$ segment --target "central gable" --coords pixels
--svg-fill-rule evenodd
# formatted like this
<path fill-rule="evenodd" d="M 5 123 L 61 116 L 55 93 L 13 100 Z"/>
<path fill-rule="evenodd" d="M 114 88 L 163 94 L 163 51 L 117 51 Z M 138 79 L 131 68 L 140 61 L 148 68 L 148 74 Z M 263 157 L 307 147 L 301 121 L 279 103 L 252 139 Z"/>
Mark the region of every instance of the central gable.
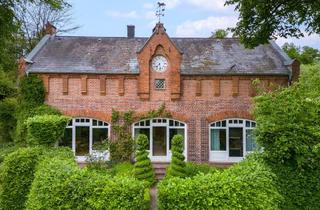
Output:
<path fill-rule="evenodd" d="M 182 53 L 176 46 L 172 41 L 167 34 L 165 29 L 162 23 L 158 23 L 153 30 L 153 34 L 152 35 L 138 53 L 138 60 L 140 71 L 138 82 L 138 94 L 142 100 L 149 100 L 150 98 L 151 85 L 155 82 L 150 80 L 152 79 L 151 75 L 153 72 L 151 65 L 152 59 L 156 56 L 164 56 L 168 61 L 168 65 L 165 76 L 166 81 L 168 81 L 168 87 L 170 92 L 170 96 L 171 100 L 179 100 L 181 93 L 180 82 L 181 84 L 180 75 L 180 71 L 182 59 Z"/>

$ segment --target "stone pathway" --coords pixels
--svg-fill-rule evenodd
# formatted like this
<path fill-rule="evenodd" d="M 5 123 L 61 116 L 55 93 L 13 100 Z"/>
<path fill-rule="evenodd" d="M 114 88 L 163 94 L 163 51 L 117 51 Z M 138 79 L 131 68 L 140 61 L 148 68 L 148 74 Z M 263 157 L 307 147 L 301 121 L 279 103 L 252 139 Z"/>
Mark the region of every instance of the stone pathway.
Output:
<path fill-rule="evenodd" d="M 154 186 L 150 189 L 151 201 L 151 208 L 149 209 L 153 210 L 157 210 L 157 190 L 156 186 Z"/>

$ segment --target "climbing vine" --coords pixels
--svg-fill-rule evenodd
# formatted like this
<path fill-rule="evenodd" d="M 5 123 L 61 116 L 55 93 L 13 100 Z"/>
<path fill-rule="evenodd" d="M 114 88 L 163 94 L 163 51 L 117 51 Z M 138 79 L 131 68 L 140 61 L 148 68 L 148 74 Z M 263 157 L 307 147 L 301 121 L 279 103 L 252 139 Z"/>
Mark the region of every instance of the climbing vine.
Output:
<path fill-rule="evenodd" d="M 112 118 L 111 120 L 114 133 L 114 139 L 116 140 L 110 142 L 110 148 L 109 146 L 110 154 L 110 160 L 114 162 L 118 162 L 131 161 L 132 159 L 132 155 L 134 151 L 134 143 L 132 138 L 131 131 L 130 127 L 134 121 L 137 121 L 145 119 L 158 118 L 156 117 L 171 118 L 171 113 L 166 110 L 165 104 L 162 104 L 158 109 L 152 110 L 145 114 L 137 116 L 134 115 L 134 111 L 120 112 L 114 109 L 112 111 Z"/>

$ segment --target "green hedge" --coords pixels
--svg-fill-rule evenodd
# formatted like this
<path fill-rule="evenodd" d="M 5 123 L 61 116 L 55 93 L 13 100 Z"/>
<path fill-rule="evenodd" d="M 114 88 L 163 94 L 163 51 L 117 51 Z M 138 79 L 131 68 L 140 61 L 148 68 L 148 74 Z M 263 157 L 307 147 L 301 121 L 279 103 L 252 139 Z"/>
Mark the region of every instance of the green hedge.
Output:
<path fill-rule="evenodd" d="M 17 100 L 14 98 L 7 98 L 3 100 L 0 100 L 0 143 L 11 142 L 13 141 L 13 135 L 16 124 L 15 113 L 17 105 Z"/>
<path fill-rule="evenodd" d="M 261 163 L 256 161 L 244 161 L 237 165 L 223 171 L 205 175 L 203 173 L 192 178 L 172 178 L 162 181 L 158 186 L 158 205 L 159 209 L 243 209 L 278 209 L 281 198 L 276 188 L 274 181 L 275 176 L 268 167 Z"/>
<path fill-rule="evenodd" d="M 24 209 L 26 200 L 30 189 L 31 184 L 34 178 L 35 169 L 39 161 L 44 157 L 52 157 L 57 156 L 61 158 L 67 158 L 73 161 L 74 157 L 71 150 L 67 148 L 59 148 L 53 149 L 42 147 L 35 147 L 33 148 L 22 148 L 18 149 L 14 152 L 10 153 L 5 159 L 3 163 L 0 168 L 0 209 Z"/>
<path fill-rule="evenodd" d="M 61 139 L 64 134 L 64 132 L 65 128 L 70 120 L 70 118 L 65 116 L 51 115 L 39 115 L 41 116 L 37 116 L 30 118 L 28 118 L 26 122 L 27 128 L 27 143 L 30 145 L 46 145 L 50 146 L 54 145 L 59 141 L 57 140 Z"/>
<path fill-rule="evenodd" d="M 121 177 L 115 177 L 113 178 L 106 174 L 98 173 L 85 169 L 80 169 L 73 161 L 66 159 L 61 159 L 58 157 L 44 159 L 38 166 L 27 203 L 27 209 L 33 210 L 34 209 L 149 209 L 149 202 L 146 189 L 146 183 L 131 178 Z"/>
<path fill-rule="evenodd" d="M 0 164 L 4 161 L 5 157 L 9 155 L 9 154 L 13 152 L 18 148 L 12 143 L 7 143 L 3 144 L 0 144 Z"/>
<path fill-rule="evenodd" d="M 208 164 L 200 164 L 189 162 L 188 163 L 187 161 L 185 170 L 187 178 L 188 177 L 192 177 L 197 175 L 201 173 L 205 174 L 214 173 L 220 170 Z"/>
<path fill-rule="evenodd" d="M 186 177 L 186 173 L 185 168 L 186 170 L 186 165 L 185 158 L 183 152 L 184 148 L 184 139 L 182 135 L 178 134 L 179 135 L 175 135 L 172 139 L 172 149 L 171 147 L 172 155 L 170 164 L 168 167 L 166 171 L 166 178 L 171 177 L 182 177 L 180 178 Z"/>

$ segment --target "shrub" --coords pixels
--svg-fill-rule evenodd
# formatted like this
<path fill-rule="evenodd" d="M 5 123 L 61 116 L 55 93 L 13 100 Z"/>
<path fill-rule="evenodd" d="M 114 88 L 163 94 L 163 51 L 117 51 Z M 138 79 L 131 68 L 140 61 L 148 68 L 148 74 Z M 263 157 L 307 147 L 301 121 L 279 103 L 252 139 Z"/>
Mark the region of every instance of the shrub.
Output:
<path fill-rule="evenodd" d="M 200 173 L 206 174 L 210 173 L 214 173 L 220 170 L 208 164 L 200 164 L 188 162 L 186 165 L 185 172 L 186 170 L 186 176 L 188 177 L 192 177 L 198 175 Z"/>
<path fill-rule="evenodd" d="M 254 113 L 257 123 L 256 135 L 257 141 L 264 149 L 267 159 L 275 163 L 282 163 L 300 167 L 313 167 L 314 163 L 320 162 L 320 156 L 314 152 L 320 141 L 320 119 L 319 115 L 320 105 L 320 100 L 319 96 L 320 88 L 320 64 L 308 67 L 303 70 L 299 82 L 285 89 L 268 94 L 263 95 L 255 98 L 255 104 Z"/>
<path fill-rule="evenodd" d="M 166 177 L 174 176 L 177 177 L 182 177 L 182 178 L 186 176 L 186 167 L 185 158 L 183 154 L 183 143 L 184 143 L 182 135 L 178 134 L 179 135 L 175 135 L 172 140 L 172 150 L 171 148 L 172 154 L 172 159 L 168 168 L 166 172 Z"/>
<path fill-rule="evenodd" d="M 58 141 L 64 135 L 64 131 L 67 124 L 70 120 L 70 118 L 65 116 L 51 115 L 39 115 L 41 116 L 37 116 L 30 118 L 26 121 L 27 127 L 27 141 L 29 145 L 46 145 L 50 146 L 55 145 Z"/>
<path fill-rule="evenodd" d="M 43 151 L 39 148 L 22 148 L 8 155 L 1 166 L 0 174 L 0 208 L 5 209 L 24 209 L 28 193 L 32 182 L 35 169 L 38 160 Z"/>
<path fill-rule="evenodd" d="M 34 172 L 39 160 L 40 160 L 44 157 L 53 157 L 57 156 L 65 159 L 74 160 L 74 156 L 72 151 L 68 148 L 54 148 L 54 149 L 42 147 L 37 147 L 33 148 L 21 148 L 9 154 L 5 159 L 0 169 L 0 209 L 24 209 L 26 200 L 32 183 L 34 178 Z"/>
<path fill-rule="evenodd" d="M 75 162 L 68 159 L 61 159 L 58 157 L 44 159 L 38 166 L 29 196 L 27 204 L 27 209 L 148 209 L 149 200 L 145 200 L 146 184 L 132 178 L 120 177 L 111 178 L 109 175 L 95 172 L 85 169 L 80 169 L 75 163 Z"/>
<path fill-rule="evenodd" d="M 200 174 L 192 178 L 186 178 L 184 179 L 175 177 L 162 181 L 158 186 L 158 205 L 159 209 L 278 209 L 279 202 L 281 198 L 276 188 L 274 181 L 274 175 L 267 166 L 257 161 L 244 161 L 239 164 L 223 171 L 210 174 Z"/>
<path fill-rule="evenodd" d="M 0 143 L 8 142 L 12 142 L 12 138 L 14 129 L 16 125 L 15 113 L 17 105 L 17 102 L 15 98 L 7 98 L 1 101 L 0 102 Z"/>
<path fill-rule="evenodd" d="M 117 164 L 113 167 L 112 168 L 112 172 L 110 173 L 114 176 L 123 177 L 132 177 L 133 179 L 134 175 L 134 168 L 133 164 L 132 164 L 129 162 L 124 162 L 122 163 Z"/>
<path fill-rule="evenodd" d="M 136 148 L 137 148 L 136 155 L 136 162 L 134 165 L 134 173 L 136 178 L 140 180 L 145 180 L 151 184 L 149 185 L 153 185 L 155 176 L 151 162 L 148 156 L 149 155 L 146 149 L 148 145 L 148 141 L 149 141 L 147 136 L 143 134 L 139 134 L 136 140 L 137 145 Z"/>
<path fill-rule="evenodd" d="M 35 107 L 39 106 L 43 104 L 45 99 L 45 88 L 42 80 L 35 75 L 26 75 L 21 78 L 20 82 L 19 91 L 19 100 L 24 106 L 27 105 L 31 107 Z"/>
<path fill-rule="evenodd" d="M 7 143 L 3 144 L 0 144 L 0 164 L 4 161 L 5 157 L 9 155 L 9 154 L 13 152 L 18 148 L 12 143 Z"/>

